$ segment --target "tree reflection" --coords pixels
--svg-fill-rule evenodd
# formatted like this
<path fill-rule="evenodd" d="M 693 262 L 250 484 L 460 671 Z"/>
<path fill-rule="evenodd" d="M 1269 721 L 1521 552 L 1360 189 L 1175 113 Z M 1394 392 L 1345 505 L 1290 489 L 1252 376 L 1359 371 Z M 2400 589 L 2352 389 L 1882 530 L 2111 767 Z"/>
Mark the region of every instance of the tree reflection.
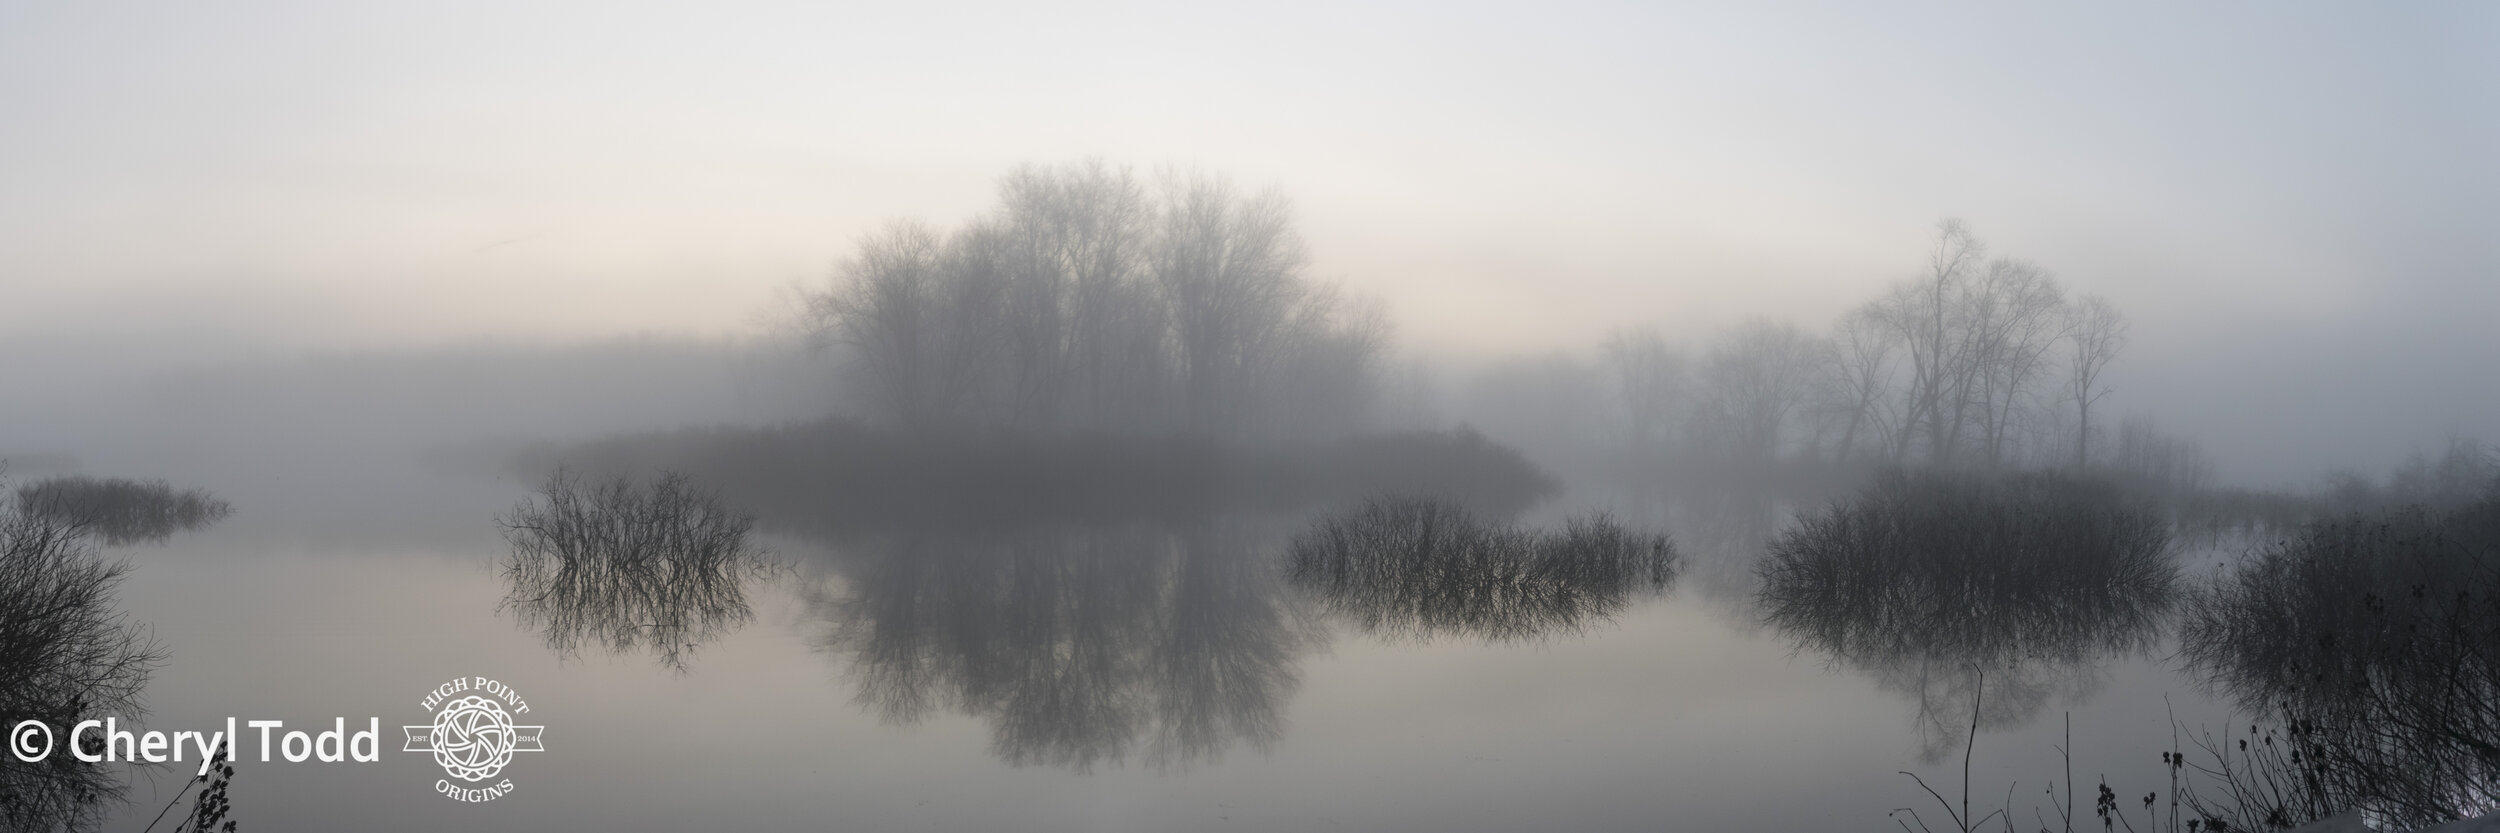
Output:
<path fill-rule="evenodd" d="M 1675 576 L 1676 553 L 1664 536 L 1629 532 L 1602 515 L 1572 519 L 1559 533 L 1488 524 L 1458 505 L 1444 501 L 1398 498 L 1372 500 L 1354 511 L 1320 519 L 1294 539 L 1288 556 L 1288 578 L 1294 585 L 1315 595 L 1329 612 L 1346 617 L 1367 633 L 1421 639 L 1450 635 L 1502 641 L 1576 632 L 1612 619 L 1638 592 L 1662 593 Z"/>
<path fill-rule="evenodd" d="M 1236 743 L 1264 751 L 1282 732 L 1281 708 L 1298 683 L 1298 654 L 1318 636 L 1283 602 L 1266 548 L 1272 537 L 1248 521 L 1204 521 L 895 532 L 850 550 L 839 587 L 823 589 L 810 600 L 829 625 L 820 649 L 848 658 L 860 701 L 889 721 L 912 724 L 944 710 L 980 717 L 991 725 L 993 751 L 1010 764 L 1062 766 L 1080 771 L 1135 758 L 1161 770 L 1212 761 Z"/>
<path fill-rule="evenodd" d="M 746 599 L 746 581 L 772 572 L 775 567 L 747 542 L 752 518 L 727 510 L 715 497 L 692 486 L 682 475 L 664 474 L 646 488 L 627 477 L 588 483 L 559 469 L 537 496 L 499 519 L 513 548 L 502 569 L 511 589 L 501 608 L 513 612 L 525 627 L 540 632 L 549 647 L 565 657 L 577 656 L 586 647 L 622 653 L 648 649 L 666 667 L 683 672 L 692 651 L 742 626 L 753 617 Z"/>
<path fill-rule="evenodd" d="M 61 476 L 34 482 L 17 490 L 17 502 L 20 513 L 82 528 L 109 545 L 166 541 L 174 532 L 207 528 L 231 513 L 231 505 L 204 490 L 175 490 L 168 482 L 74 476 Z"/>
<path fill-rule="evenodd" d="M 2103 484 L 2051 475 L 2002 476 L 1891 472 L 1851 500 L 1809 515 L 1774 541 L 1757 569 L 1763 618 L 1798 645 L 1871 674 L 1881 685 L 1913 696 L 1924 759 L 1938 760 L 1972 722 L 1990 729 L 2021 725 L 2057 699 L 2078 700 L 2096 691 L 2109 660 L 2151 648 L 2181 593 L 2165 524 Z"/>

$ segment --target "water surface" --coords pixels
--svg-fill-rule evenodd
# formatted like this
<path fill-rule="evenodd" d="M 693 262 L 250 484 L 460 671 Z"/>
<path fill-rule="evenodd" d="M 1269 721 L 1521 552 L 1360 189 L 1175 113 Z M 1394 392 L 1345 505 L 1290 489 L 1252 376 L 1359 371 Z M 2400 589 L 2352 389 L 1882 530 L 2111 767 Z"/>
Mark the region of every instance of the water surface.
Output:
<path fill-rule="evenodd" d="M 1223 514 L 1167 520 L 895 528 L 830 540 L 761 529 L 756 542 L 789 567 L 745 586 L 751 616 L 666 656 L 648 646 L 550 645 L 545 625 L 510 608 L 512 555 L 494 517 L 532 493 L 528 478 L 418 471 L 359 502 L 334 490 L 281 484 L 237 490 L 233 521 L 159 545 L 116 549 L 137 565 L 121 595 L 132 617 L 152 625 L 172 656 L 148 690 L 152 727 L 208 727 L 234 716 L 326 724 L 334 716 L 420 723 L 419 697 L 446 678 L 489 675 L 519 690 L 547 728 L 546 752 L 522 755 L 507 772 L 517 790 L 490 806 L 459 805 L 432 792 L 440 771 L 425 756 L 391 751 L 372 764 L 245 763 L 233 787 L 238 817 L 254 828 L 415 830 L 490 823 L 495 828 L 1192 830 L 1885 829 L 1891 809 L 1930 803 L 1901 769 L 1957 792 L 1960 755 L 1923 756 L 1921 698 L 1898 677 L 1808 651 L 1762 622 L 1749 585 L 1750 553 L 1688 546 L 1684 576 L 1668 593 L 1636 597 L 1601 622 L 1522 640 L 1365 633 L 1283 581 L 1284 548 L 1308 516 Z M 2105 772 L 2121 795 L 2154 790 L 2171 718 L 2219 725 L 2225 717 L 2154 651 L 2060 665 L 2060 678 L 1978 734 L 1972 803 L 2050 813 L 2043 791 L 2066 775 L 2057 751 L 2070 712 L 2078 795 Z M 143 777 L 117 827 L 145 822 L 180 776 Z M 1602 501 L 1567 499 L 1524 520 L 1551 521 Z"/>

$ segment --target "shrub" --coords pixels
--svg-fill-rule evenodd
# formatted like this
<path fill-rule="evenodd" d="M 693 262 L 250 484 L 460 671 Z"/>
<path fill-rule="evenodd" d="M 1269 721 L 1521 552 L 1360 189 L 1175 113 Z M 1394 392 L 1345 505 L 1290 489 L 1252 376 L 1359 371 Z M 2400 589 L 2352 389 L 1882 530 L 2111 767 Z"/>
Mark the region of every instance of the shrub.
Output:
<path fill-rule="evenodd" d="M 56 743 L 65 744 L 67 728 L 84 719 L 104 716 L 137 717 L 142 689 L 165 657 L 142 629 L 126 622 L 112 595 L 128 568 L 99 558 L 82 528 L 46 512 L 29 511 L 22 491 L 15 508 L 0 507 L 0 712 L 10 723 L 33 718 L 54 728 Z M 33 764 L 0 754 L 0 830 L 87 829 L 101 822 L 105 809 L 120 799 L 124 785 L 112 768 L 83 762 L 57 746 L 52 754 Z M 90 737 L 91 752 L 101 751 L 99 738 Z"/>
<path fill-rule="evenodd" d="M 2079 692 L 2097 684 L 2097 665 L 2120 654 L 2150 649 L 2181 594 L 2165 521 L 2106 483 L 2051 474 L 1998 474 L 1889 471 L 1853 498 L 1805 516 L 1774 540 L 1756 567 L 1762 618 L 1796 643 L 1871 673 L 1885 687 L 1903 690 L 1915 697 L 1923 759 L 1936 761 L 1962 736 L 1961 725 L 1998 727 L 2030 720 L 2060 691 Z"/>
<path fill-rule="evenodd" d="M 1354 511 L 1322 518 L 1296 537 L 1288 552 L 1288 581 L 1315 594 L 1332 611 L 1350 618 L 1366 632 L 1420 638 L 1448 633 L 1503 641 L 1584 629 L 1616 615 L 1637 591 L 1663 592 L 1675 575 L 1676 553 L 1666 536 L 1628 531 L 1603 515 L 1574 518 L 1558 533 L 1490 524 L 1453 502 L 1415 498 L 1370 499 Z"/>
<path fill-rule="evenodd" d="M 2360 809 L 2405 828 L 2478 815 L 2500 808 L 2500 625 L 2500 494 L 2463 507 L 2439 512 L 2419 507 L 2376 511 L 2309 525 L 2192 596 L 2183 630 L 2182 653 L 2207 682 L 2252 712 L 2280 716 L 2283 740 L 2292 749 L 2270 773 L 2303 786 L 2294 798 L 2319 808 Z"/>

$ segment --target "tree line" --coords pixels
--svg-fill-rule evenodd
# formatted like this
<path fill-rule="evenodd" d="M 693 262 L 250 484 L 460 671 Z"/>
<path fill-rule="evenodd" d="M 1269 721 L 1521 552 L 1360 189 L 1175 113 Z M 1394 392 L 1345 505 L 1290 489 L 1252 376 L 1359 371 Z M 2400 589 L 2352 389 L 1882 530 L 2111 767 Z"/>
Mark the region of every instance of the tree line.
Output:
<path fill-rule="evenodd" d="M 852 404 L 876 420 L 909 427 L 1255 438 L 1339 435 L 1372 426 L 1387 379 L 1389 323 L 1381 310 L 1313 280 L 1289 202 L 1277 189 L 1246 191 L 1218 176 L 1168 170 L 1149 178 L 1091 160 L 1062 166 L 1022 166 L 999 180 L 997 207 L 951 230 L 902 221 L 862 240 L 829 285 L 807 297 L 810 328 L 839 352 Z M 1598 362 L 1481 378 L 1460 415 L 1507 441 L 1536 445 L 1536 434 L 1577 446 L 1606 432 L 1635 450 L 1745 465 L 1791 460 L 1991 467 L 2073 465 L 2140 473 L 2167 486 L 2197 487 L 2207 476 L 2199 451 L 2142 421 L 2117 423 L 2101 407 L 2128 336 L 2127 317 L 2103 297 L 2071 292 L 2043 266 L 1994 253 L 1961 221 L 1942 222 L 1920 273 L 1883 290 L 1819 333 L 1768 319 L 1742 325 L 1689 350 L 1652 328 L 1622 329 L 1603 341 Z"/>
<path fill-rule="evenodd" d="M 1757 321 L 1732 329 L 1696 352 L 1685 351 L 1652 328 L 1621 330 L 1603 342 L 1601 363 L 1627 442 L 1637 447 L 1677 446 L 1757 461 L 1792 456 L 1869 462 L 1991 466 L 2116 463 L 2193 468 L 2195 452 L 2139 423 L 2120 430 L 2114 444 L 2095 442 L 2110 433 L 2097 406 L 2110 390 L 2108 371 L 2127 342 L 2126 317 L 2102 297 L 2069 293 L 2047 269 L 2018 258 L 1989 256 L 1987 248 L 1961 221 L 1943 221 L 1923 272 L 1854 308 L 1822 335 L 1784 323 Z"/>
<path fill-rule="evenodd" d="M 1350 431 L 1362 417 L 1389 331 L 1385 315 L 1308 278 L 1306 253 L 1287 199 L 1275 189 L 1246 193 L 1222 177 L 1167 171 L 1149 182 L 1098 161 L 1055 167 L 1025 166 L 1000 180 L 998 208 L 951 231 L 904 221 L 862 241 L 828 288 L 808 298 L 811 324 L 824 340 L 841 348 L 856 400 L 874 416 L 906 425 L 1255 437 Z"/>

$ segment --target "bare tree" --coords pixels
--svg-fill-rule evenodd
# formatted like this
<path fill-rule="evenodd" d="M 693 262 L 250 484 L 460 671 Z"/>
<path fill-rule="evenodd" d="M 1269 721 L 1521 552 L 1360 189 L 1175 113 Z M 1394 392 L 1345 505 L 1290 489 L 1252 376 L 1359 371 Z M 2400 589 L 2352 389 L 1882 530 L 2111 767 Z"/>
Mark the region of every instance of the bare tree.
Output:
<path fill-rule="evenodd" d="M 1602 343 L 1602 357 L 1616 384 L 1616 393 L 1625 412 L 1629 443 L 1635 447 L 1647 448 L 1668 441 L 1679 422 L 1689 383 L 1689 362 L 1683 353 L 1668 343 L 1653 327 L 1619 330 Z"/>
<path fill-rule="evenodd" d="M 1895 348 L 1908 357 L 1908 384 L 1894 392 L 1897 426 L 1890 433 L 1890 457 L 1901 462 L 1923 441 L 1928 461 L 1950 465 L 1971 454 L 1988 465 L 2000 465 L 2056 444 L 2055 397 L 2044 393 L 2058 346 L 2067 340 L 2074 321 L 2062 288 L 2046 270 L 2018 259 L 1985 257 L 1985 247 L 1958 221 L 1943 222 L 1924 277 L 1898 286 L 1859 311 L 1841 334 L 1844 349 L 1854 354 L 1840 373 L 1844 390 L 1864 396 L 1872 392 L 1866 385 Z"/>
<path fill-rule="evenodd" d="M 1007 261 L 1014 301 L 1009 323 L 1017 375 L 1013 409 L 1020 422 L 1050 424 L 1072 417 L 1080 424 L 1100 424 L 1137 405 L 1159 384 L 1160 325 L 1151 294 L 1141 285 L 1151 209 L 1143 189 L 1127 172 L 1091 160 L 1061 168 L 1020 167 L 1001 181 L 1003 213 L 999 223 L 1007 241 Z"/>
<path fill-rule="evenodd" d="M 1704 359 L 1701 374 L 1703 390 L 1696 425 L 1716 437 L 1741 456 L 1761 460 L 1772 459 L 1781 447 L 1782 429 L 1805 402 L 1818 369 L 1821 348 L 1816 339 L 1790 324 L 1756 321 L 1738 327 L 1713 346 Z"/>
<path fill-rule="evenodd" d="M 1898 341 L 1888 336 L 1880 308 L 1872 305 L 1850 312 L 1835 326 L 1830 349 L 1826 354 L 1827 372 L 1835 383 L 1830 386 L 1843 413 L 1844 425 L 1836 454 L 1839 459 L 1850 459 L 1861 431 L 1870 431 L 1881 437 L 1889 437 L 1895 430 L 1886 399 L 1892 384 Z"/>
<path fill-rule="evenodd" d="M 1178 346 L 1186 423 L 1197 430 L 1220 433 L 1235 427 L 1241 408 L 1250 404 L 1237 396 L 1280 339 L 1279 328 L 1302 298 L 1300 271 L 1307 260 L 1299 237 L 1290 226 L 1290 205 L 1281 193 L 1271 190 L 1243 199 L 1228 182 L 1207 176 L 1171 174 L 1167 179 L 1167 207 L 1152 266 L 1171 310 L 1174 337 Z"/>
<path fill-rule="evenodd" d="M 921 224 L 898 223 L 860 243 L 857 254 L 840 267 L 837 290 L 810 299 L 811 311 L 830 337 L 851 349 L 872 398 L 897 420 L 911 422 L 946 419 L 969 380 L 961 377 L 963 370 L 979 364 L 992 331 L 980 310 L 997 302 L 986 281 L 967 279 L 965 257 L 950 258 L 937 233 Z"/>
<path fill-rule="evenodd" d="M 1265 408 L 1262 423 L 1273 433 L 1288 435 L 1321 433 L 1362 422 L 1373 403 L 1375 382 L 1382 376 L 1381 360 L 1386 354 L 1393 329 L 1385 309 L 1369 299 L 1349 299 L 1329 287 L 1308 290 L 1288 321 L 1275 355 L 1255 388 L 1259 399 L 1284 406 Z"/>
<path fill-rule="evenodd" d="M 1781 325 L 1755 323 L 1723 337 L 1700 354 L 1687 379 L 1684 360 L 1654 330 L 1619 330 L 1601 343 L 1600 358 L 1610 384 L 1606 406 L 1633 445 L 1657 443 L 1674 431 L 1698 450 L 1707 445 L 1738 458 L 1761 460 L 1780 456 L 1994 467 L 2054 463 L 2071 453 L 2088 454 L 2094 400 L 2106 392 L 2103 372 L 2124 341 L 2124 321 L 2100 298 L 2072 298 L 2048 269 L 2020 259 L 1988 256 L 1988 249 L 1961 221 L 1942 221 L 1923 275 L 1897 284 L 1842 316 L 1821 339 Z"/>
<path fill-rule="evenodd" d="M 9 502 L 0 503 L 0 715 L 44 722 L 63 734 L 82 719 L 115 715 L 128 719 L 141 714 L 140 694 L 165 656 L 144 630 L 127 622 L 112 595 L 129 567 L 105 560 L 95 551 L 91 526 Z M 83 762 L 64 750 L 34 763 L 0 755 L 0 830 L 84 830 L 99 826 L 106 810 L 122 798 L 123 782 L 115 768 Z M 100 751 L 100 740 L 89 738 L 88 754 Z"/>
<path fill-rule="evenodd" d="M 2029 399 L 2065 324 L 2063 293 L 2046 271 L 2026 262 L 2000 258 L 1992 263 L 1970 293 L 1973 347 L 1969 358 L 1974 369 L 1984 456 L 1990 466 L 2003 463 L 2020 414 L 2016 407 Z"/>
<path fill-rule="evenodd" d="M 2103 375 L 2123 347 L 2127 336 L 2127 322 L 2121 313 L 2103 297 L 2084 296 L 2068 308 L 2068 322 L 2064 333 L 2070 345 L 2068 395 L 2076 407 L 2077 420 L 2073 464 L 2080 469 L 2089 462 L 2089 444 L 2092 405 L 2110 391 Z"/>
<path fill-rule="evenodd" d="M 1899 287 L 1874 305 L 1875 314 L 1898 336 L 1911 360 L 1912 377 L 1904 395 L 1904 427 L 1895 439 L 1894 459 L 1905 458 L 1910 442 L 1923 428 L 1930 457 L 1937 462 L 1951 462 L 1958 430 L 1965 414 L 1972 366 L 1968 359 L 1970 340 L 1964 336 L 1964 306 L 1960 303 L 1967 283 L 1985 256 L 1985 248 L 1960 220 L 1942 220 L 1936 243 L 1930 250 L 1927 274 L 1917 281 Z"/>

